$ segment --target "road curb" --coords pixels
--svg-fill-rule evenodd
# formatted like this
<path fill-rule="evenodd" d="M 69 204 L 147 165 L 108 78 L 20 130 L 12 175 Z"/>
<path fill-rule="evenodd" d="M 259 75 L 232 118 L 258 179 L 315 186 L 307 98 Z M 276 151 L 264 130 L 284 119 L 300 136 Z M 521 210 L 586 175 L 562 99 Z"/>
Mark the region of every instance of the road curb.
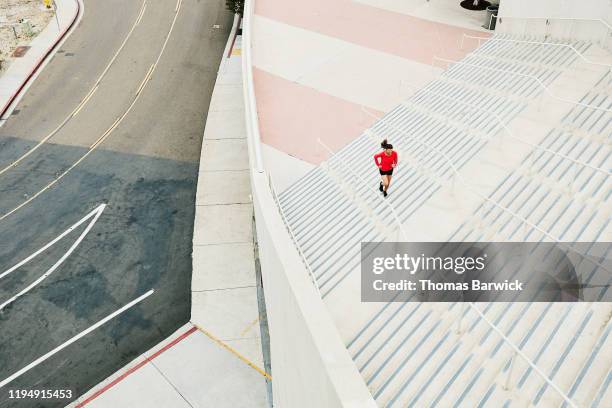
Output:
<path fill-rule="evenodd" d="M 60 43 L 68 37 L 68 35 L 76 25 L 77 22 L 82 14 L 83 7 L 80 0 L 74 0 L 76 7 L 76 12 L 68 25 L 63 29 L 55 40 L 35 63 L 29 73 L 24 78 L 21 83 L 0 109 L 0 126 L 2 125 L 2 121 L 6 121 L 12 109 L 17 103 L 20 98 L 34 79 L 36 75 L 40 72 L 45 63 L 49 61 L 52 58 Z M 52 20 L 49 24 L 53 24 Z"/>

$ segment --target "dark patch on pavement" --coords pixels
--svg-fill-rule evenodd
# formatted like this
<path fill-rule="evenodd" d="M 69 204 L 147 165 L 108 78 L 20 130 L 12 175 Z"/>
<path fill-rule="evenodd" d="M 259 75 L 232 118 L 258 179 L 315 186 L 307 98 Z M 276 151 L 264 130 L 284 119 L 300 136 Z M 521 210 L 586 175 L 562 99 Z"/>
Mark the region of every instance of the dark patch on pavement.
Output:
<path fill-rule="evenodd" d="M 0 223 L 0 270 L 4 271 L 46 244 L 102 203 L 107 203 L 107 207 L 95 225 L 74 252 L 51 276 L 0 313 L 0 380 L 5 378 L 152 288 L 157 292 L 142 303 L 70 346 L 67 352 L 59 354 L 0 390 L 0 407 L 13 406 L 14 402 L 6 399 L 9 388 L 45 389 L 70 388 L 78 395 L 157 343 L 190 319 L 191 256 L 197 164 L 97 150 L 56 185 L 33 202 Z M 11 183 L 21 183 L 41 171 L 40 161 L 45 157 L 49 165 L 62 167 L 85 152 L 83 148 L 46 144 L 39 151 L 41 158 L 32 161 L 32 169 L 25 168 L 23 174 L 6 173 L 0 180 L 0 189 L 4 190 L 1 208 L 6 209 L 5 202 L 17 202 L 22 191 Z M 10 297 L 10 292 L 30 283 L 62 256 L 87 225 L 87 221 L 54 246 L 11 275 L 12 283 L 6 286 L 0 279 L 0 295 Z M 19 151 L 27 141 L 14 140 L 8 143 Z M 37 402 L 22 402 L 18 406 L 36 406 Z"/>

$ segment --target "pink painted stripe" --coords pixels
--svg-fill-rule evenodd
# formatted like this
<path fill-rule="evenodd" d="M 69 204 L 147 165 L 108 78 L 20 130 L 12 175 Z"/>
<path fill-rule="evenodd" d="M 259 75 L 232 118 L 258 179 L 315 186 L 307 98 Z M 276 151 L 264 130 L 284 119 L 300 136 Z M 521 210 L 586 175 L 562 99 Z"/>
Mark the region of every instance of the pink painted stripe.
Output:
<path fill-rule="evenodd" d="M 317 137 L 336 151 L 357 137 L 360 133 L 374 122 L 373 118 L 363 113 L 361 106 L 316 90 L 312 88 L 289 81 L 260 69 L 254 67 L 253 71 L 261 137 L 263 142 L 292 156 L 317 165 L 328 158 L 328 153 L 317 143 Z M 383 114 L 372 109 L 367 109 L 379 115 Z"/>
<path fill-rule="evenodd" d="M 489 34 L 441 23 L 434 22 L 366 5 L 348 0 L 316 0 L 298 1 L 276 0 L 257 0 L 255 13 L 278 21 L 357 44 L 366 47 L 406 58 L 426 64 L 431 64 L 434 55 L 450 59 L 460 59 L 477 45 L 470 41 L 462 51 L 459 47 L 462 33 L 489 37 Z"/>

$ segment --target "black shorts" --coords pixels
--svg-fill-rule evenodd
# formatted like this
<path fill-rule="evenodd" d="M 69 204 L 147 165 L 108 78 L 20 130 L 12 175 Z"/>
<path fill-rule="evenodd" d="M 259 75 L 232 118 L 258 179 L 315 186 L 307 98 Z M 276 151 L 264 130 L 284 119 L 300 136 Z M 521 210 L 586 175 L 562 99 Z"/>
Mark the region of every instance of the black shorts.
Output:
<path fill-rule="evenodd" d="M 383 169 L 379 169 L 380 175 L 392 175 L 393 173 L 393 169 L 386 171 L 381 170 Z"/>

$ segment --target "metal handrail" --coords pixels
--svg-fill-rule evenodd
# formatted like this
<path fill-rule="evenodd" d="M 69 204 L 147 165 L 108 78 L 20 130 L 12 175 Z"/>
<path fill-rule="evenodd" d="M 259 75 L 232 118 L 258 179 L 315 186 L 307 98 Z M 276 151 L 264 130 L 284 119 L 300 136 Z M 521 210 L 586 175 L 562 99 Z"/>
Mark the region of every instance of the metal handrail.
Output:
<path fill-rule="evenodd" d="M 261 150 L 261 138 L 259 130 L 257 107 L 254 86 L 252 66 L 251 43 L 251 21 L 254 8 L 253 7 L 254 0 L 245 1 L 243 14 L 242 39 L 242 70 L 245 77 L 243 81 L 243 87 L 245 98 L 245 113 L 248 129 L 253 137 L 251 139 L 256 170 L 260 173 L 264 172 L 263 160 Z"/>
<path fill-rule="evenodd" d="M 526 17 L 520 16 L 507 16 L 503 15 L 498 17 L 501 19 L 505 19 L 526 20 L 542 20 L 547 21 L 551 20 L 568 21 L 576 22 L 577 21 L 594 22 L 602 24 L 608 29 L 612 29 L 612 25 L 611 25 L 603 19 L 585 18 L 561 17 L 538 17 L 524 16 Z"/>
<path fill-rule="evenodd" d="M 547 231 L 506 207 L 491 198 L 486 196 L 474 189 L 472 187 L 463 177 L 455 166 L 452 161 L 445 153 L 410 135 L 405 131 L 391 124 L 386 124 L 388 126 L 425 147 L 442 156 L 447 163 L 454 174 L 454 179 L 458 179 L 461 184 L 463 184 L 466 190 L 470 191 L 485 201 L 499 208 L 513 217 L 521 221 L 521 224 L 526 225 L 539 232 L 562 247 L 567 249 L 575 253 L 584 258 L 583 254 L 576 250 L 571 246 L 564 243 Z M 602 264 L 594 260 L 589 260 L 594 264 L 606 271 L 612 273 Z M 367 111 L 364 111 L 369 115 L 378 120 L 386 123 L 386 120 L 375 115 Z"/>
<path fill-rule="evenodd" d="M 506 124 L 496 112 L 475 105 L 460 101 L 455 98 L 426 89 L 419 89 L 415 86 L 405 82 L 401 82 L 404 84 L 419 92 L 424 92 L 451 100 L 455 103 L 493 115 L 498 123 L 510 138 L 537 149 L 541 150 L 577 164 L 605 174 L 606 176 L 611 176 L 612 172 L 572 158 L 566 155 L 533 143 L 529 142 L 514 135 L 507 126 Z"/>
<path fill-rule="evenodd" d="M 404 230 L 403 225 L 393 206 L 391 206 L 389 202 L 380 196 L 380 194 L 368 186 L 367 182 L 360 176 L 356 173 L 342 160 L 338 159 L 339 162 L 352 174 L 362 182 L 365 188 L 375 193 L 375 196 L 378 197 L 381 202 L 388 207 L 388 208 L 392 213 L 398 225 L 399 235 L 400 233 L 400 239 L 407 241 L 407 236 Z M 333 158 L 337 158 L 336 154 L 319 138 L 317 140 L 320 145 L 328 151 Z"/>
<path fill-rule="evenodd" d="M 612 112 L 612 109 L 608 109 L 595 106 L 562 98 L 552 93 L 544 83 L 538 78 L 532 75 L 527 74 L 523 74 L 511 71 L 488 67 L 481 65 L 474 64 L 468 63 L 461 61 L 457 61 L 444 58 L 436 56 L 434 56 L 433 59 L 449 63 L 475 67 L 480 69 L 484 69 L 496 72 L 499 72 L 527 78 L 537 82 L 549 96 L 562 102 L 585 107 L 590 109 L 602 111 L 610 113 Z"/>
<path fill-rule="evenodd" d="M 242 70 L 244 77 L 243 84 L 243 88 L 245 99 L 245 113 L 247 130 L 247 134 L 253 136 L 246 139 L 251 142 L 253 155 L 255 163 L 255 168 L 258 173 L 265 173 L 261 150 L 261 136 L 260 136 L 256 101 L 254 89 L 251 48 L 251 21 L 253 14 L 255 0 L 250 0 L 245 2 L 244 6 L 242 32 Z M 271 174 L 268 174 L 268 186 L 286 229 L 291 237 L 314 286 L 320 298 L 322 297 L 316 278 L 294 234 L 292 229 L 287 221 L 274 187 Z"/>
<path fill-rule="evenodd" d="M 572 45 L 559 43 L 551 43 L 536 41 L 522 40 L 502 38 L 491 38 L 475 36 L 462 33 L 461 49 L 465 48 L 464 47 L 464 39 L 466 38 L 475 39 L 479 40 L 479 46 L 480 44 L 480 40 L 518 43 L 536 45 L 552 46 L 568 48 L 570 49 L 584 61 L 589 64 L 601 66 L 606 67 L 612 69 L 612 64 L 607 64 L 591 60 L 587 58 L 579 51 L 574 47 Z"/>
<path fill-rule="evenodd" d="M 574 31 L 574 26 L 576 22 L 583 22 L 598 23 L 603 26 L 603 38 L 600 39 L 602 47 L 608 48 L 607 44 L 612 27 L 608 22 L 602 19 L 588 19 L 565 17 L 552 18 L 548 17 L 526 17 L 504 16 L 500 16 L 499 21 L 500 25 L 503 24 L 506 19 L 524 21 L 524 35 L 528 27 L 528 22 L 536 20 L 541 20 L 544 24 L 545 27 L 549 26 L 552 21 L 571 21 L 569 28 L 570 34 Z M 548 37 L 550 33 L 546 29 L 545 37 Z"/>
<path fill-rule="evenodd" d="M 479 317 L 489 325 L 514 351 L 518 355 L 522 357 L 536 373 L 537 373 L 562 397 L 564 401 L 572 407 L 577 408 L 577 406 L 549 377 L 538 368 L 536 364 L 531 361 L 531 359 L 524 354 L 519 347 L 514 344 L 498 327 L 487 318 L 473 302 L 469 302 L 468 305 L 475 310 Z"/>
<path fill-rule="evenodd" d="M 272 179 L 272 175 L 268 172 L 268 181 L 269 187 L 276 205 L 286 229 L 288 232 L 302 260 L 302 261 L 308 272 L 312 282 L 319 296 L 322 297 L 316 278 L 308 262 L 306 257 L 301 248 L 290 225 L 285 217 L 284 211 L 276 193 L 276 189 L 274 188 L 274 184 Z"/>

